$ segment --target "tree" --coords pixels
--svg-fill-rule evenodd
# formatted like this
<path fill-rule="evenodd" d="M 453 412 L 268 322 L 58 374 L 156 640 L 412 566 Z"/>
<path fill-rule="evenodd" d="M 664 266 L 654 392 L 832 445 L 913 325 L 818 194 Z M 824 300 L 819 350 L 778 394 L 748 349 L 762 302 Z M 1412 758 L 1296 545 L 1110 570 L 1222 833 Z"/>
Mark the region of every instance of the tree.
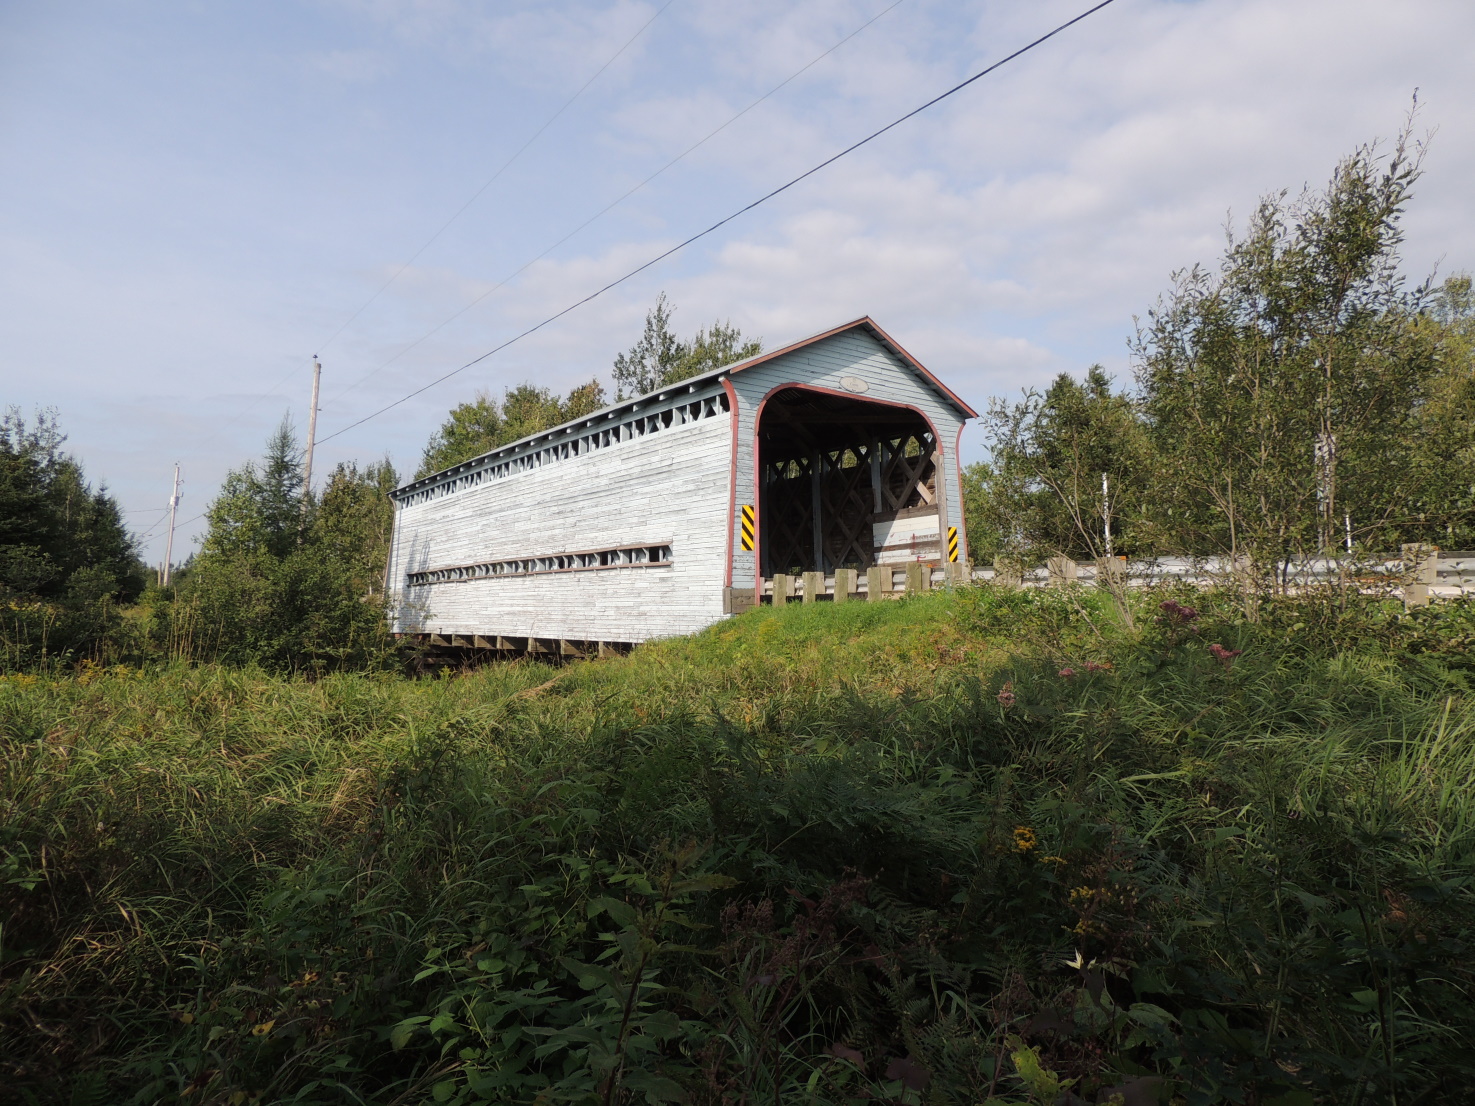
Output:
<path fill-rule="evenodd" d="M 385 458 L 360 470 L 355 463 L 339 463 L 330 474 L 314 511 L 308 542 L 313 553 L 340 567 L 349 576 L 355 593 L 371 598 L 381 592 L 393 525 L 393 492 L 398 484 L 398 475 L 389 460 Z"/>
<path fill-rule="evenodd" d="M 559 424 L 590 415 L 607 404 L 604 386 L 596 379 L 577 386 L 561 399 L 552 391 L 527 382 L 505 391 L 500 401 L 485 392 L 451 410 L 445 422 L 429 439 L 416 474 L 416 480 Z M 669 328 L 673 312 L 663 293 L 647 317 L 643 336 L 630 351 L 617 357 L 612 371 L 619 401 L 761 353 L 761 340 L 744 340 L 739 329 L 721 321 L 682 342 Z"/>
<path fill-rule="evenodd" d="M 207 510 L 208 529 L 201 552 L 227 554 L 264 554 L 279 560 L 299 543 L 304 514 L 303 457 L 289 416 L 284 419 L 269 439 L 261 465 L 251 462 L 226 474 L 220 493 Z"/>
<path fill-rule="evenodd" d="M 62 545 L 61 527 L 49 495 L 49 460 L 28 432 L 17 411 L 11 409 L 0 428 L 0 586 L 8 596 L 37 596 L 49 590 L 63 575 L 55 559 Z"/>
<path fill-rule="evenodd" d="M 560 400 L 552 391 L 526 383 L 505 392 L 501 403 L 483 391 L 471 401 L 453 408 L 446 421 L 432 436 L 426 447 L 416 474 L 416 479 L 453 466 L 526 436 L 538 433 L 562 422 L 588 415 L 606 405 L 603 387 L 596 379 L 572 389 L 564 400 Z"/>
<path fill-rule="evenodd" d="M 14 595 L 59 598 L 82 585 L 80 574 L 88 580 L 83 590 L 125 601 L 134 598 L 143 587 L 143 575 L 135 541 L 124 526 L 120 507 L 104 486 L 90 487 L 79 462 L 61 449 L 65 439 L 53 411 L 42 411 L 30 426 L 14 407 L 0 417 L 0 588 Z"/>
<path fill-rule="evenodd" d="M 709 330 L 700 328 L 691 339 L 684 341 L 676 336 L 670 326 L 675 310 L 662 292 L 653 308 L 647 313 L 643 333 L 639 341 L 626 352 L 616 356 L 612 371 L 617 401 L 648 393 L 685 379 L 762 353 L 762 339 L 744 340 L 740 330 L 729 322 L 714 322 Z"/>
<path fill-rule="evenodd" d="M 1400 219 L 1419 173 L 1421 150 L 1403 133 L 1386 159 L 1368 144 L 1340 162 L 1327 188 L 1287 202 L 1285 192 L 1262 199 L 1243 238 L 1233 238 L 1215 275 L 1198 268 L 1175 275 L 1175 288 L 1149 315 L 1134 344 L 1142 406 L 1156 458 L 1152 501 L 1161 546 L 1181 552 L 1244 554 L 1264 570 L 1291 557 L 1333 548 L 1349 517 L 1362 536 L 1394 530 L 1416 488 L 1412 452 L 1420 407 L 1435 366 L 1435 345 L 1418 321 L 1426 289 L 1405 290 L 1399 269 Z"/>
<path fill-rule="evenodd" d="M 124 524 L 120 507 L 104 486 L 91 487 L 78 460 L 62 450 L 65 439 L 53 411 L 41 411 L 30 424 L 12 407 L 0 416 L 0 598 L 11 612 L 0 631 L 4 665 L 23 666 L 45 657 L 96 652 L 116 622 L 116 604 L 133 600 L 145 586 L 145 573 L 139 559 L 136 542 Z"/>
<path fill-rule="evenodd" d="M 1430 309 L 1422 322 L 1430 341 L 1436 345 L 1436 368 L 1419 409 L 1411 463 L 1411 478 L 1416 490 L 1396 536 L 1402 540 L 1439 544 L 1450 550 L 1475 548 L 1475 299 L 1469 274 L 1458 274 L 1447 279 L 1431 298 Z"/>
<path fill-rule="evenodd" d="M 1018 403 L 993 400 L 984 423 L 992 461 L 971 466 L 965 471 L 964 494 L 971 546 L 980 552 L 990 550 L 1033 558 L 1062 554 L 1081 560 L 1141 549 L 1137 521 L 1141 517 L 1146 475 L 1151 466 L 1149 445 L 1130 396 L 1112 391 L 1112 381 L 1101 366 L 1094 365 L 1081 383 L 1062 373 L 1043 394 L 1029 388 Z"/>
<path fill-rule="evenodd" d="M 180 579 L 163 617 L 169 638 L 187 658 L 240 664 L 255 663 L 280 671 L 315 671 L 385 664 L 392 655 L 392 642 L 385 627 L 382 584 L 393 517 L 391 494 L 399 479 L 387 460 L 364 468 L 340 463 L 329 476 L 319 498 L 307 497 L 302 485 L 299 449 L 290 423 L 285 420 L 268 441 L 264 459 L 231 472 L 207 512 L 209 527 L 197 556 Z"/>

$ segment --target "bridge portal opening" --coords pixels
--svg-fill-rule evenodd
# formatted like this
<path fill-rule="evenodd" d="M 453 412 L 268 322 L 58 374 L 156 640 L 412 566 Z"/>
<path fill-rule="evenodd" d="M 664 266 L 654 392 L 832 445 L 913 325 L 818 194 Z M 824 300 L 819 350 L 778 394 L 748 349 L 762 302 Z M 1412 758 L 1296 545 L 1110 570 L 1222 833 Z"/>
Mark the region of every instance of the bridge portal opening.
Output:
<path fill-rule="evenodd" d="M 791 387 L 769 397 L 762 410 L 758 432 L 760 499 L 758 546 L 762 577 L 911 561 L 942 562 L 937 489 L 938 445 L 928 421 L 905 407 Z"/>

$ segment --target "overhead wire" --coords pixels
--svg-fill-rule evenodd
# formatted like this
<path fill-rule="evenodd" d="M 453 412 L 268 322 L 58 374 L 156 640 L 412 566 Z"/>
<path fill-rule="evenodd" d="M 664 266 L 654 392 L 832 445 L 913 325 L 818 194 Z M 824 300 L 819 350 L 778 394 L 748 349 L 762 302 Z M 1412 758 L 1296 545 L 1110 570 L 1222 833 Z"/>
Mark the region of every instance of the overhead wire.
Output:
<path fill-rule="evenodd" d="M 851 31 L 827 49 L 709 132 L 533 257 L 367 373 L 337 392 L 325 402 L 325 406 L 335 402 L 372 378 L 514 280 L 528 269 L 564 244 L 764 102 L 905 1 L 895 0 L 891 4 Z"/>
<path fill-rule="evenodd" d="M 185 520 L 176 522 L 175 527 L 176 531 L 181 529 L 193 522 L 204 517 L 207 511 L 203 511 L 194 516 Z M 154 534 L 162 524 L 163 520 L 161 519 L 152 526 L 150 530 L 139 536 L 137 540 L 141 542 L 146 540 Z"/>
<path fill-rule="evenodd" d="M 473 205 L 564 112 L 639 38 L 676 0 L 668 0 L 649 19 L 504 162 L 482 186 L 425 241 L 365 302 L 319 349 L 327 348 L 386 290 L 469 208 Z"/>
<path fill-rule="evenodd" d="M 319 345 L 313 359 L 330 346 L 432 245 L 527 151 L 583 94 L 614 62 L 618 60 L 676 0 L 667 1 L 644 23 L 554 112 L 533 133 L 438 229 L 371 294 L 327 340 Z M 240 411 L 232 421 L 237 422 L 304 367 L 296 364 L 259 398 Z"/>
<path fill-rule="evenodd" d="M 164 523 L 163 517 L 151 524 L 148 530 L 137 536 L 137 541 L 142 542 L 146 541 L 155 534 Z"/>
<path fill-rule="evenodd" d="M 971 76 L 706 228 L 694 234 L 538 323 L 524 330 L 482 354 L 369 414 L 318 440 L 318 444 L 329 441 L 376 418 L 513 345 L 722 227 L 798 184 L 924 111 L 943 101 L 1116 1 L 1102 0 L 1096 4 Z"/>

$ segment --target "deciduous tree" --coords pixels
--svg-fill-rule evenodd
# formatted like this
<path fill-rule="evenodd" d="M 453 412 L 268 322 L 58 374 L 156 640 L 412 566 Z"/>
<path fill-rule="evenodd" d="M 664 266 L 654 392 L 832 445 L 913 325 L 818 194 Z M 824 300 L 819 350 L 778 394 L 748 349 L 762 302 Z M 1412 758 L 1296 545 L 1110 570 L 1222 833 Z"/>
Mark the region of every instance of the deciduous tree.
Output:
<path fill-rule="evenodd" d="M 1029 389 L 1018 402 L 992 400 L 984 425 L 991 454 L 990 463 L 971 466 L 965 474 L 965 496 L 971 547 L 980 552 L 1000 552 L 1035 558 L 1058 554 L 1084 559 L 1141 549 L 1140 525 L 1142 500 L 1151 463 L 1150 447 L 1130 396 L 1113 390 L 1111 379 L 1098 364 L 1089 368 L 1082 383 L 1062 373 L 1043 394 Z"/>
<path fill-rule="evenodd" d="M 626 352 L 617 356 L 612 372 L 618 400 L 649 393 L 676 382 L 762 353 L 762 339 L 744 339 L 739 328 L 728 322 L 715 321 L 709 329 L 699 329 L 690 339 L 682 340 L 672 331 L 671 322 L 675 311 L 663 291 L 647 315 L 641 339 Z"/>
<path fill-rule="evenodd" d="M 596 379 L 573 388 L 563 400 L 550 390 L 526 382 L 505 392 L 500 402 L 487 392 L 479 393 L 473 400 L 453 408 L 446 421 L 432 436 L 423 454 L 416 479 L 453 466 L 481 454 L 563 422 L 590 414 L 606 404 L 604 388 Z"/>
<path fill-rule="evenodd" d="M 1153 499 L 1160 545 L 1181 552 L 1244 554 L 1262 568 L 1336 546 L 1349 516 L 1363 535 L 1397 529 L 1417 491 L 1413 454 L 1420 409 L 1436 367 L 1435 344 L 1419 321 L 1426 288 L 1406 289 L 1399 265 L 1400 221 L 1419 171 L 1422 150 L 1403 134 L 1386 157 L 1370 144 L 1340 162 L 1327 188 L 1288 201 L 1285 192 L 1262 199 L 1243 237 L 1233 237 L 1216 274 L 1197 268 L 1176 275 L 1173 291 L 1151 311 L 1134 344 L 1143 409 L 1156 457 Z"/>

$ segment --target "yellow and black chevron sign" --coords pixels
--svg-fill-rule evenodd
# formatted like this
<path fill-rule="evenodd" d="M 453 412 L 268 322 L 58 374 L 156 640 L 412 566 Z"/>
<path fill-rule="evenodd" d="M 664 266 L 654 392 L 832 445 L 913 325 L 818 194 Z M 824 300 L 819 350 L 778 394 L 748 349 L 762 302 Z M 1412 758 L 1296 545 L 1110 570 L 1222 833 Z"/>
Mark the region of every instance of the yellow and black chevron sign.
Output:
<path fill-rule="evenodd" d="M 947 553 L 949 562 L 957 562 L 959 559 L 959 545 L 958 528 L 955 526 L 948 527 L 947 544 Z"/>
<path fill-rule="evenodd" d="M 740 511 L 741 519 L 741 550 L 746 551 L 753 551 L 755 547 L 754 536 L 754 509 L 752 504 L 743 504 Z"/>

